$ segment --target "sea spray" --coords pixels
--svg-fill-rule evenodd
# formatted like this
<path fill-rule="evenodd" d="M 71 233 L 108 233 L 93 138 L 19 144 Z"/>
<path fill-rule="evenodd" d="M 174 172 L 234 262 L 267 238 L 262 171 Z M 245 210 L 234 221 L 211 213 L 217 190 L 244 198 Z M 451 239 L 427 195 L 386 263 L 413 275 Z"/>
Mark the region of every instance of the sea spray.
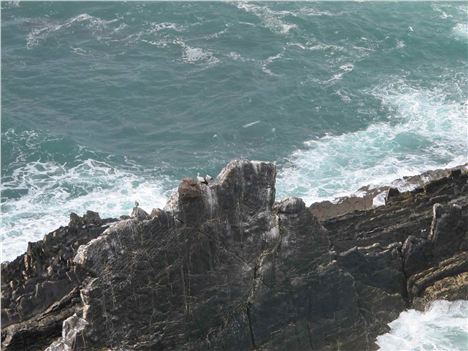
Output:
<path fill-rule="evenodd" d="M 365 185 L 379 186 L 391 183 L 395 179 L 420 173 L 430 169 L 443 168 L 468 162 L 466 151 L 468 147 L 466 123 L 466 103 L 445 98 L 448 90 L 437 89 L 428 90 L 410 86 L 406 81 L 398 79 L 394 82 L 373 89 L 369 93 L 381 101 L 382 105 L 389 110 L 389 117 L 387 121 L 369 125 L 366 129 L 339 135 L 328 135 L 318 139 L 305 142 L 305 148 L 295 151 L 290 158 L 291 165 L 285 167 L 280 171 L 278 183 L 281 195 L 292 194 L 304 197 L 309 204 L 317 200 L 332 199 L 337 196 L 347 195 Z"/>
<path fill-rule="evenodd" d="M 18 133 L 13 130 L 7 130 L 2 136 L 7 142 L 13 138 L 17 143 L 9 150 L 15 166 L 9 175 L 4 177 L 1 186 L 2 195 L 10 197 L 8 201 L 2 201 L 2 260 L 11 260 L 25 250 L 27 242 L 40 240 L 48 232 L 68 223 L 70 213 L 75 212 L 81 215 L 88 210 L 98 211 L 102 217 L 117 217 L 130 213 L 135 200 L 139 201 L 146 210 L 158 207 L 163 208 L 167 194 L 163 189 L 166 178 L 158 177 L 137 169 L 134 164 L 126 162 L 126 167 L 122 167 L 123 160 L 120 160 L 120 167 L 115 166 L 111 159 L 104 161 L 105 157 L 77 145 L 72 146 L 64 139 L 47 137 L 42 133 L 31 131 Z M 29 160 L 42 150 L 55 145 L 61 148 L 62 155 L 42 152 L 38 161 Z M 67 149 L 64 144 L 69 144 Z"/>
<path fill-rule="evenodd" d="M 421 3 L 360 4 L 355 2 L 335 3 L 238 3 L 121 2 L 92 4 L 80 1 L 54 5 L 46 2 L 2 2 L 2 229 L 5 258 L 10 258 L 25 250 L 27 242 L 40 239 L 48 231 L 67 223 L 70 210 L 80 213 L 91 208 L 105 216 L 127 215 L 136 199 L 148 210 L 161 205 L 180 179 L 200 174 L 217 174 L 228 161 L 239 158 L 269 160 L 278 165 L 277 200 L 290 196 L 303 197 L 308 203 L 354 192 L 362 185 L 385 183 L 404 175 L 466 162 L 466 128 L 467 74 L 466 5 Z"/>
<path fill-rule="evenodd" d="M 442 300 L 433 302 L 426 311 L 409 310 L 402 312 L 398 318 L 389 324 L 391 329 L 389 333 L 382 335 L 377 338 L 377 343 L 380 351 L 466 351 L 468 346 L 468 301 L 464 300 L 460 300 L 451 302 Z"/>

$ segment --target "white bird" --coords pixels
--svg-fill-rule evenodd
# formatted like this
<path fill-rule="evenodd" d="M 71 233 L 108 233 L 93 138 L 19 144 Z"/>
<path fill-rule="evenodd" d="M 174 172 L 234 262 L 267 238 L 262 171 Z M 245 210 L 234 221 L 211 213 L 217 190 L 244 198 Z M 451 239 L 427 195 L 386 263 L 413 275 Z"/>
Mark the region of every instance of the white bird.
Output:
<path fill-rule="evenodd" d="M 197 173 L 197 178 L 196 178 L 199 183 L 202 183 L 207 184 L 207 182 L 205 178 L 199 175 L 201 174 Z"/>
<path fill-rule="evenodd" d="M 408 29 L 410 32 L 414 32 L 414 29 L 410 26 L 409 25 Z"/>
<path fill-rule="evenodd" d="M 209 181 L 214 180 L 212 179 L 214 178 L 209 175 L 208 174 L 203 177 L 198 173 L 197 174 L 197 180 L 198 182 L 203 184 L 208 185 Z"/>

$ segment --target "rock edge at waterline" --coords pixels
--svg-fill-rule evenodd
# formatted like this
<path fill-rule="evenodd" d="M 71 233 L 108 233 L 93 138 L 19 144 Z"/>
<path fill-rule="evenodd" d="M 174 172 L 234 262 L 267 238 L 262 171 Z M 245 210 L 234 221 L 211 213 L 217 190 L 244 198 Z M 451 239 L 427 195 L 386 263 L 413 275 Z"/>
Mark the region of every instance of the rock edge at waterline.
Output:
<path fill-rule="evenodd" d="M 324 216 L 320 221 L 313 214 L 317 207 L 308 208 L 300 198 L 289 198 L 275 203 L 275 165 L 267 162 L 235 160 L 229 163 L 215 180 L 206 184 L 185 178 L 164 209 L 154 209 L 150 215 L 138 207 L 131 216 L 118 219 L 101 219 L 98 214 L 90 211 L 82 217 L 72 214 L 68 225 L 46 235 L 43 240 L 28 245 L 27 252 L 13 261 L 2 264 L 2 349 L 7 350 L 222 350 L 376 350 L 375 337 L 387 331 L 387 324 L 408 307 L 422 308 L 435 299 L 468 299 L 468 176 L 463 169 L 452 170 L 443 177 L 408 192 L 388 191 L 386 205 L 361 211 L 341 211 L 339 216 Z"/>

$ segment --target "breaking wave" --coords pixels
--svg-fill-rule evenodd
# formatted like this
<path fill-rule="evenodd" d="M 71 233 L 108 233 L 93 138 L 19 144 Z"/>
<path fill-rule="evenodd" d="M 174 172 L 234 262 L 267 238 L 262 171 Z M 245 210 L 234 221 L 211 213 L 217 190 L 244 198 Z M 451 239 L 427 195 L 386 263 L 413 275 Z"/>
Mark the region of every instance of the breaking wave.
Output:
<path fill-rule="evenodd" d="M 414 175 L 430 169 L 448 167 L 467 162 L 468 132 L 466 123 L 467 103 L 448 98 L 444 89 L 429 90 L 410 86 L 401 79 L 386 86 L 376 88 L 369 92 L 371 96 L 379 100 L 384 108 L 388 110 L 390 115 L 388 119 L 379 123 L 372 124 L 365 129 L 339 135 L 327 135 L 316 140 L 310 140 L 305 143 L 305 148 L 296 151 L 289 157 L 289 164 L 280 171 L 278 185 L 280 196 L 294 195 L 303 197 L 307 203 L 347 195 L 365 185 L 383 185 L 403 176 Z"/>
<path fill-rule="evenodd" d="M 61 23 L 47 23 L 43 26 L 34 28 L 27 36 L 27 47 L 31 49 L 32 48 L 39 45 L 40 42 L 45 40 L 54 33 L 70 28 L 75 25 L 82 24 L 87 28 L 93 32 L 100 31 L 104 30 L 109 24 L 119 21 L 119 19 L 106 20 L 84 13 L 73 17 Z"/>
<path fill-rule="evenodd" d="M 448 301 L 436 301 L 432 303 L 428 310 L 423 312 L 412 310 L 405 311 L 400 314 L 399 318 L 389 324 L 391 329 L 389 333 L 379 336 L 376 341 L 380 351 L 449 351 L 465 351 L 468 344 L 468 325 L 467 321 L 468 311 L 468 301 L 462 300 L 450 302 Z"/>
<path fill-rule="evenodd" d="M 145 175 L 141 175 L 141 171 L 132 170 L 135 166 L 127 161 L 128 169 L 113 167 L 111 160 L 98 160 L 98 155 L 78 146 L 72 151 L 77 153 L 73 162 L 63 162 L 58 155 L 45 160 L 43 152 L 38 161 L 30 161 L 35 157 L 34 150 L 42 151 L 46 148 L 53 148 L 54 144 L 63 149 L 66 141 L 43 136 L 33 131 L 17 133 L 13 130 L 9 130 L 3 135 L 5 146 L 9 143 L 16 143 L 12 150 L 15 155 L 14 168 L 2 181 L 2 261 L 9 260 L 24 252 L 27 242 L 40 240 L 47 233 L 68 222 L 70 212 L 82 214 L 89 210 L 98 211 L 102 217 L 117 217 L 123 214 L 129 214 L 136 199 L 148 211 L 155 207 L 164 207 L 167 195 L 163 190 L 166 179 Z"/>
<path fill-rule="evenodd" d="M 289 15 L 291 13 L 288 11 L 276 11 L 269 8 L 265 6 L 260 6 L 256 4 L 244 2 L 239 2 L 236 6 L 240 9 L 253 14 L 259 18 L 266 28 L 267 28 L 273 32 L 281 34 L 286 34 L 292 29 L 298 27 L 294 24 L 292 24 L 287 22 L 282 19 L 285 15 Z"/>

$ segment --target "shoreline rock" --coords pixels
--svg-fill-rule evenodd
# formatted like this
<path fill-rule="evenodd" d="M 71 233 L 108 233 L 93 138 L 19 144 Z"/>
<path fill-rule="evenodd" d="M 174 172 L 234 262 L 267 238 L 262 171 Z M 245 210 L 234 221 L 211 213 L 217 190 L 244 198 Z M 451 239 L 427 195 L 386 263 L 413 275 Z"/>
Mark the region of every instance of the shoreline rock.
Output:
<path fill-rule="evenodd" d="M 327 200 L 313 203 L 310 207 L 313 214 L 320 220 L 325 220 L 343 215 L 350 212 L 357 211 L 365 211 L 383 205 L 388 202 L 397 197 L 403 192 L 411 191 L 418 188 L 423 188 L 425 184 L 451 176 L 453 174 L 463 173 L 468 171 L 468 164 L 464 164 L 456 167 L 445 169 L 439 169 L 427 171 L 419 175 L 407 176 L 393 181 L 390 185 L 377 187 L 365 186 L 357 190 L 357 194 L 343 197 L 336 198 L 332 201 Z"/>
<path fill-rule="evenodd" d="M 333 209 L 328 203 L 322 210 L 327 213 L 317 218 L 317 206 L 307 207 L 301 199 L 289 198 L 275 203 L 276 166 L 267 162 L 235 160 L 229 163 L 214 181 L 204 184 L 185 178 L 164 209 L 154 209 L 149 215 L 137 208 L 132 216 L 121 219 L 101 219 L 96 213 L 88 212 L 83 218 L 72 213 L 69 225 L 46 235 L 42 241 L 29 244 L 27 252 L 11 262 L 2 264 L 2 349 L 7 350 L 91 350 L 103 348 L 113 350 L 306 350 L 376 350 L 375 338 L 389 329 L 387 324 L 408 307 L 422 308 L 435 299 L 468 299 L 468 175 L 463 171 L 441 172 L 443 176 L 411 191 L 391 191 L 386 205 L 362 210 L 358 204 Z"/>

